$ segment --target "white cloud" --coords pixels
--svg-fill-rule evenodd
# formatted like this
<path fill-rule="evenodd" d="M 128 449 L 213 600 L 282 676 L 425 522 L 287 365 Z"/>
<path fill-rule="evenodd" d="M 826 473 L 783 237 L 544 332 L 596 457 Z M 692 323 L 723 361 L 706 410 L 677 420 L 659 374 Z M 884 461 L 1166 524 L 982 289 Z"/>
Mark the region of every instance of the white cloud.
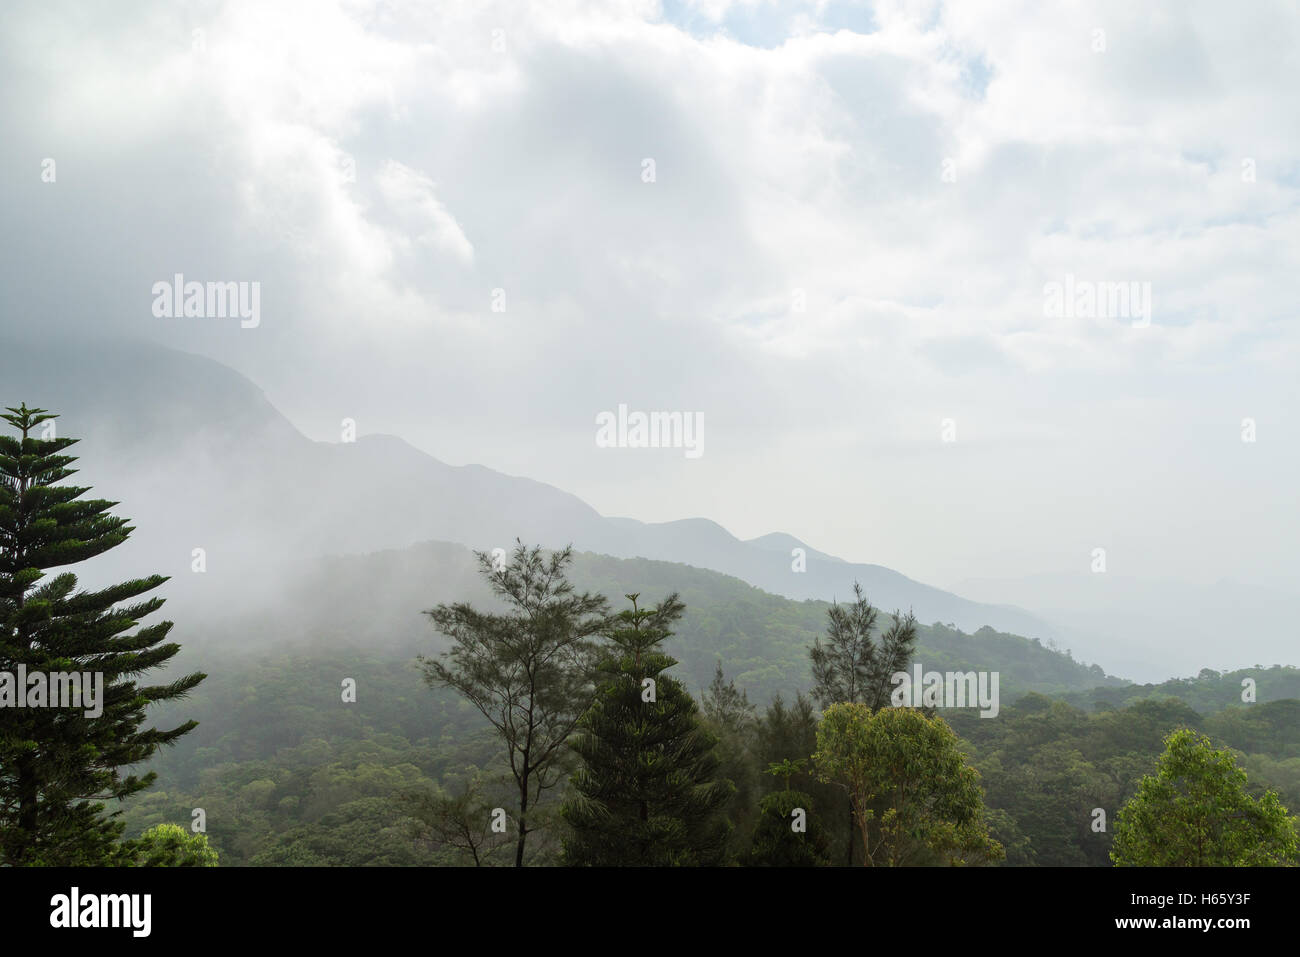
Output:
<path fill-rule="evenodd" d="M 473 247 L 454 218 L 436 197 L 434 184 L 428 177 L 397 162 L 391 160 L 384 163 L 376 177 L 377 188 L 389 207 L 389 211 L 401 219 L 412 223 L 410 237 L 401 237 L 402 245 L 409 248 L 412 243 L 424 244 L 467 263 L 473 261 Z"/>
<path fill-rule="evenodd" d="M 301 422 L 333 421 L 336 402 L 358 406 L 449 460 L 476 460 L 571 487 L 605 511 L 660 519 L 704 512 L 747 535 L 784 527 L 823 548 L 935 578 L 963 577 L 1001 527 L 987 516 L 1026 511 L 1000 561 L 1035 566 L 1060 559 L 1060 530 L 1041 514 L 1053 501 L 1035 482 L 1054 481 L 1086 502 L 1090 487 L 1065 475 L 1043 476 L 1039 436 L 1060 436 L 1072 459 L 1110 463 L 1113 449 L 1144 438 L 1197 470 L 1200 422 L 1254 393 L 1285 403 L 1286 358 L 1300 354 L 1291 290 L 1299 261 L 1300 118 L 1292 107 L 1300 17 L 1283 6 L 1243 13 L 1214 4 L 1098 5 L 878 3 L 868 33 L 840 28 L 835 5 L 702 2 L 672 11 L 651 3 L 219 3 L 205 20 L 157 4 L 124 22 L 65 17 L 41 4 L 14 11 L 0 45 L 0 121 L 14 134 L 4 184 L 22 231 L 62 236 L 74 284 L 100 294 L 118 276 L 218 269 L 262 279 L 270 311 L 257 346 L 208 339 L 191 346 L 240 365 Z M 620 401 L 704 410 L 711 422 L 710 461 L 689 473 L 657 463 L 638 471 L 586 452 L 591 415 Z M 1155 311 L 1151 327 L 1043 317 L 1043 284 L 1068 272 L 1086 279 L 1150 281 Z M 997 452 L 1004 469 L 954 477 L 940 447 L 893 472 L 879 461 L 884 448 L 924 446 L 942 409 L 975 426 L 961 434 L 1012 437 Z M 1153 436 L 1128 413 L 1075 415 L 1099 397 L 1139 401 L 1157 389 L 1180 410 Z M 7 240 L 9 309 L 45 301 L 23 240 Z M 1153 491 L 1101 498 L 1076 520 L 1138 523 Z M 50 154 L 65 156 L 59 188 L 80 204 L 59 212 L 23 170 Z M 111 256 L 80 224 L 88 219 L 118 227 Z M 129 304 L 112 311 L 124 332 L 178 337 L 138 325 Z M 1266 542 L 1258 560 L 1300 569 L 1300 557 Z M 1188 540 L 1149 546 L 1171 562 L 1190 562 Z M 489 311 L 492 289 L 506 289 L 507 312 Z M 640 180 L 644 158 L 656 159 L 656 183 Z M 1245 157 L 1256 162 L 1257 182 L 1241 181 Z M 1093 29 L 1105 29 L 1106 52 L 1093 52 Z M 791 311 L 793 290 L 804 290 L 807 310 Z M 1193 507 L 1195 485 L 1169 494 Z M 816 461 L 819 494 L 803 494 Z M 747 42 L 737 17 L 768 42 Z M 313 364 L 283 362 L 290 347 Z"/>

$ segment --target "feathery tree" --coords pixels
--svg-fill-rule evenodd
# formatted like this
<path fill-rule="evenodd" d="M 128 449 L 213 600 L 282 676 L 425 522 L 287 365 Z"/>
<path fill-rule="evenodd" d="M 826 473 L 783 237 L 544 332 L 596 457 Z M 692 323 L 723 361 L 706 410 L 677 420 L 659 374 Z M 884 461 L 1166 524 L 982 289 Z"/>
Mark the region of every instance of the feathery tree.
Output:
<path fill-rule="evenodd" d="M 135 678 L 170 661 L 181 646 L 163 642 L 173 624 L 165 621 L 125 634 L 164 603 L 160 597 L 129 603 L 168 579 L 157 575 L 94 591 L 77 591 L 77 576 L 67 571 L 46 580 L 46 570 L 86 561 L 124 542 L 133 529 L 125 519 L 107 514 L 116 502 L 81 498 L 90 488 L 56 484 L 75 473 L 73 456 L 61 454 L 78 440 L 53 436 L 53 414 L 21 405 L 0 416 L 19 431 L 22 437 L 0 436 L 0 864 L 76 866 L 131 863 L 130 847 L 119 842 L 124 827 L 117 811 L 105 814 L 105 801 L 123 799 L 151 785 L 157 774 L 123 775 L 121 769 L 146 761 L 161 745 L 171 743 L 197 726 L 192 720 L 168 731 L 142 727 L 148 704 L 183 697 L 206 676 L 194 673 L 162 685 L 138 685 Z M 70 693 L 72 705 L 54 690 L 71 691 L 73 673 L 100 676 L 98 700 L 88 707 L 96 680 L 81 681 L 81 694 Z"/>
<path fill-rule="evenodd" d="M 739 734 L 743 734 L 753 726 L 755 707 L 749 701 L 747 692 L 736 688 L 734 679 L 727 680 L 723 672 L 721 660 L 717 660 L 715 674 L 701 701 L 701 709 L 705 716 L 722 727 Z"/>
<path fill-rule="evenodd" d="M 603 680 L 598 694 L 582 721 L 572 746 L 583 762 L 572 778 L 572 790 L 561 811 L 572 832 L 564 838 L 565 863 L 582 866 L 709 866 L 723 863 L 731 824 L 719 813 L 731 798 L 731 783 L 715 781 L 719 763 L 713 749 L 717 738 L 703 726 L 695 701 L 679 681 L 663 673 L 678 662 L 658 649 L 660 643 L 671 634 L 669 626 L 685 611 L 675 592 L 656 607 L 638 608 L 636 594 L 628 595 L 633 607 L 618 614 L 605 634 L 612 645 L 602 662 Z"/>
<path fill-rule="evenodd" d="M 814 685 L 812 694 L 824 710 L 835 703 L 863 703 L 874 712 L 889 706 L 893 675 L 906 670 L 914 650 L 917 634 L 916 618 L 910 611 L 905 618 L 894 612 L 890 626 L 880 634 L 878 643 L 875 635 L 878 611 L 865 596 L 859 583 L 854 581 L 854 602 L 846 606 L 834 602 L 828 610 L 828 625 L 825 645 L 817 638 L 810 650 Z M 850 810 L 847 824 L 846 859 L 849 866 L 854 864 L 854 818 Z"/>
<path fill-rule="evenodd" d="M 818 722 L 815 708 L 811 700 L 801 692 L 797 692 L 794 704 L 788 706 L 778 692 L 757 722 L 755 752 L 760 766 L 790 765 L 797 768 L 782 789 L 809 790 L 816 786 L 816 779 L 804 770 L 804 764 L 816 749 L 816 734 Z"/>
<path fill-rule="evenodd" d="M 1247 777 L 1229 750 L 1214 749 L 1209 738 L 1186 728 L 1168 734 L 1155 776 L 1144 776 L 1134 796 L 1119 810 L 1110 858 L 1119 866 L 1273 866 L 1299 863 L 1300 824 L 1290 816 L 1274 791 L 1267 790 L 1256 800 L 1246 792 Z"/>
<path fill-rule="evenodd" d="M 747 854 L 758 809 L 758 770 L 753 753 L 757 723 L 754 706 L 749 702 L 747 693 L 725 677 L 719 660 L 712 681 L 701 697 L 700 708 L 705 724 L 717 739 L 715 753 L 719 762 L 718 777 L 732 782 L 736 790 L 728 808 L 728 816 L 733 825 L 728 850 L 729 858 L 741 859 Z"/>
<path fill-rule="evenodd" d="M 518 541 L 510 562 L 499 566 L 490 553 L 475 552 L 481 570 L 495 594 L 511 607 L 505 614 L 481 612 L 466 603 L 442 604 L 426 613 L 437 629 L 453 640 L 442 661 L 419 656 L 427 685 L 453 687 L 483 714 L 506 745 L 509 766 L 518 794 L 515 866 L 523 866 L 527 836 L 541 796 L 562 778 L 568 753 L 563 747 L 593 698 L 596 648 L 592 638 L 606 621 L 607 603 L 603 596 L 575 592 L 564 571 L 573 559 L 571 546 L 544 558 L 539 547 L 529 549 Z"/>
<path fill-rule="evenodd" d="M 878 611 L 865 596 L 859 583 L 854 582 L 854 602 L 846 606 L 834 602 L 829 609 L 826 643 L 816 638 L 810 652 L 814 684 L 813 695 L 823 709 L 837 703 L 863 703 L 874 711 L 889 706 L 893 674 L 906 670 L 914 650 L 917 633 L 915 617 L 910 611 L 905 618 L 895 611 L 890 625 L 876 638 Z"/>

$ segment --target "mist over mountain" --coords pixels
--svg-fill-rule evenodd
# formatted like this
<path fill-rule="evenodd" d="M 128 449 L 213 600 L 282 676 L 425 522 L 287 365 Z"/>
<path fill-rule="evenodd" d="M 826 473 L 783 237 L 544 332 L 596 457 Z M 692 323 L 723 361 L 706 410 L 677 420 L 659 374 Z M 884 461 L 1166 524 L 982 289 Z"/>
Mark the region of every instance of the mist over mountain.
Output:
<path fill-rule="evenodd" d="M 676 562 L 725 573 L 791 599 L 846 599 L 857 580 L 874 603 L 888 611 L 912 609 L 922 623 L 941 621 L 969 631 L 984 627 L 1045 639 L 1056 633 L 1049 624 L 1017 609 L 970 601 L 881 566 L 846 562 L 779 532 L 743 542 L 716 523 L 699 517 L 658 524 L 601 515 L 578 498 L 552 486 L 475 465 L 449 466 L 393 435 L 357 435 L 355 442 L 326 443 L 309 440 L 272 406 L 254 383 L 213 360 L 154 346 L 110 340 L 79 350 L 12 340 L 5 343 L 0 369 L 6 392 L 60 413 L 59 433 L 84 437 L 76 450 L 97 494 L 116 498 L 138 529 L 116 560 L 174 575 L 174 594 L 193 593 L 193 549 L 202 548 L 207 569 L 201 594 L 212 594 L 214 582 L 237 583 L 242 602 L 275 587 L 275 576 L 315 555 L 371 552 L 436 539 L 487 550 L 525 543 Z M 130 571 L 126 563 L 95 570 L 110 575 Z"/>
<path fill-rule="evenodd" d="M 284 574 L 277 602 L 263 609 L 224 608 L 193 624 L 185 652 L 198 662 L 217 652 L 325 654 L 345 649 L 387 659 L 440 653 L 447 644 L 422 612 L 439 603 L 468 602 L 478 607 L 505 609 L 488 588 L 469 548 L 450 542 L 426 542 L 404 548 L 312 560 Z M 604 595 L 615 609 L 626 604 L 625 595 L 634 590 L 650 601 L 676 591 L 686 604 L 686 613 L 666 647 L 680 662 L 684 679 L 697 691 L 706 688 L 718 663 L 758 703 L 765 704 L 777 692 L 789 699 L 809 684 L 808 648 L 824 632 L 829 601 L 792 600 L 761 590 L 730 575 L 684 564 L 639 558 L 616 558 L 584 551 L 575 553 L 570 577 L 576 588 Z M 1027 692 L 1084 694 L 1102 686 L 1118 688 L 1127 684 L 1098 665 L 1080 662 L 1033 639 L 1002 633 L 986 626 L 969 633 L 937 624 L 919 626 L 917 661 L 930 669 L 999 671 L 1003 699 L 1010 702 Z"/>
<path fill-rule="evenodd" d="M 1053 937 L 1102 929 L 1287 926 L 1259 909 L 1278 895 L 1256 876 L 1300 864 L 1300 375 L 1294 282 L 1300 266 L 1300 12 L 1283 5 L 955 0 L 633 0 L 560 2 L 9 0 L 0 37 L 0 886 L 34 930 L 114 929 L 187 947 L 199 898 L 238 944 L 315 931 L 337 948 L 340 921 L 312 919 L 322 900 L 356 903 L 360 939 L 435 896 L 460 925 L 497 928 L 500 902 L 450 872 L 411 880 L 391 867 L 562 867 L 511 896 L 511 938 L 528 946 L 560 926 L 588 944 L 604 938 L 592 920 L 560 918 L 610 866 L 652 883 L 647 915 L 669 868 L 872 867 L 849 881 L 819 881 L 818 914 L 858 909 L 864 878 L 886 913 L 923 899 L 898 867 L 944 867 L 964 885 L 932 906 L 949 925 Z M 1036 875 L 986 880 L 980 867 L 1110 869 L 1087 891 Z M 771 930 L 718 898 L 708 917 L 720 934 Z M 1216 867 L 1171 889 L 1153 886 L 1142 867 Z"/>
<path fill-rule="evenodd" d="M 1169 675 L 1189 676 L 1203 667 L 1226 669 L 1294 663 L 1298 660 L 1293 618 L 1300 597 L 1281 589 L 1223 579 L 1206 585 L 1155 578 L 1141 578 L 1114 573 L 1095 574 L 1083 569 L 1072 575 L 1035 575 L 1022 579 L 1000 580 L 967 579 L 955 587 L 975 599 L 1007 601 L 1029 609 L 1053 622 L 1058 628 L 1054 641 L 1076 651 L 1086 647 L 1089 655 L 1119 673 L 1146 681 L 1158 681 L 1163 665 Z"/>
<path fill-rule="evenodd" d="M 879 565 L 847 562 L 780 531 L 743 541 L 706 517 L 650 524 L 630 517 L 606 517 L 573 495 L 547 484 L 476 465 L 449 465 L 392 435 L 358 434 L 354 442 L 311 441 L 275 408 L 256 384 L 213 359 L 134 341 L 107 338 L 82 347 L 9 337 L 0 351 L 0 377 L 10 401 L 42 405 L 60 413 L 59 434 L 79 436 L 80 467 L 97 494 L 113 498 L 138 527 L 129 544 L 88 572 L 104 578 L 156 570 L 174 576 L 168 588 L 177 605 L 210 600 L 228 585 L 245 604 L 276 600 L 279 579 L 315 556 L 366 553 L 438 539 L 484 550 L 511 547 L 515 540 L 627 558 L 648 558 L 715 570 L 790 599 L 845 599 L 857 580 L 875 604 L 888 611 L 912 609 L 922 623 L 943 622 L 969 632 L 983 627 L 1037 638 L 1135 680 L 1157 681 L 1211 667 L 1224 669 L 1293 662 L 1292 596 L 1280 590 L 1223 581 L 1209 588 L 1177 581 L 1147 582 L 1116 574 L 1041 575 L 1020 580 L 965 578 L 952 593 Z M 195 548 L 203 548 L 207 579 L 192 574 Z"/>

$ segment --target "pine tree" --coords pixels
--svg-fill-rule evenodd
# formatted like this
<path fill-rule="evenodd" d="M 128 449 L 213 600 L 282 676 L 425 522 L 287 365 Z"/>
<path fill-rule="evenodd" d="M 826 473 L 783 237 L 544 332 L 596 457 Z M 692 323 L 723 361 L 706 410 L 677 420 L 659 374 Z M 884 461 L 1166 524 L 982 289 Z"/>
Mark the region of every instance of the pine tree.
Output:
<path fill-rule="evenodd" d="M 813 695 L 824 710 L 837 703 L 862 703 L 874 711 L 890 706 L 893 674 L 906 669 L 914 650 L 917 634 L 915 617 L 910 611 L 905 618 L 895 611 L 890 626 L 880 634 L 878 645 L 874 633 L 879 612 L 865 596 L 859 583 L 854 581 L 854 602 L 845 607 L 835 602 L 828 610 L 827 640 L 825 644 L 815 638 L 810 654 L 814 684 Z M 846 862 L 850 867 L 854 864 L 855 843 L 854 838 L 855 824 L 850 810 L 847 819 Z"/>
<path fill-rule="evenodd" d="M 117 818 L 121 811 L 104 814 L 105 801 L 124 798 L 151 785 L 156 773 L 123 775 L 120 769 L 145 761 L 163 744 L 171 743 L 197 725 L 191 720 L 169 731 L 141 729 L 148 704 L 182 697 L 206 676 L 197 672 L 160 686 L 139 686 L 134 678 L 171 660 L 180 645 L 163 642 L 173 623 L 165 621 L 125 634 L 164 603 L 160 597 L 122 605 L 168 580 L 157 575 L 94 591 L 77 591 L 77 576 L 66 571 L 44 582 L 47 569 L 83 562 L 124 542 L 133 528 L 107 511 L 118 503 L 80 498 L 90 488 L 55 484 L 75 473 L 72 456 L 62 454 L 76 439 L 35 437 L 32 432 L 57 416 L 24 405 L 1 417 L 21 432 L 21 439 L 0 435 L 0 865 L 89 865 L 129 863 L 129 846 L 119 842 L 124 826 Z M 78 707 L 54 707 L 53 692 L 73 672 L 102 675 L 101 693 L 92 707 L 86 697 L 95 682 L 83 683 Z M 48 690 L 43 700 L 32 692 L 43 686 Z"/>
<path fill-rule="evenodd" d="M 573 558 L 570 546 L 544 557 L 539 547 L 528 548 L 518 541 L 510 562 L 499 565 L 490 553 L 475 552 L 481 571 L 497 597 L 509 605 L 505 615 L 480 611 L 467 603 L 441 604 L 426 613 L 436 628 L 453 640 L 441 660 L 419 656 L 427 685 L 452 687 L 482 713 L 506 747 L 508 763 L 517 792 L 515 866 L 524 866 L 527 840 L 532 831 L 543 830 L 547 819 L 541 797 L 568 773 L 563 761 L 571 756 L 565 745 L 594 696 L 595 646 L 591 639 L 605 624 L 607 603 L 602 595 L 575 592 L 565 573 Z"/>
<path fill-rule="evenodd" d="M 852 808 L 847 796 L 838 786 L 820 781 L 810 766 L 811 757 L 817 749 L 818 716 L 813 700 L 798 691 L 793 704 L 787 705 L 780 694 L 775 695 L 757 724 L 755 755 L 760 768 L 766 766 L 768 773 L 763 775 L 763 782 L 770 790 L 768 795 L 793 790 L 808 795 L 809 803 L 798 805 L 806 809 L 810 818 L 823 822 L 851 820 Z M 840 844 L 858 840 L 856 830 L 847 834 L 840 828 L 827 825 L 822 828 L 831 860 L 843 862 L 848 854 Z M 778 782 L 772 772 L 774 767 L 789 767 L 794 769 L 784 783 Z"/>
<path fill-rule="evenodd" d="M 719 762 L 718 776 L 732 782 L 735 792 L 728 808 L 728 818 L 733 826 L 728 846 L 728 858 L 743 859 L 748 852 L 758 811 L 758 769 L 753 752 L 757 722 L 754 706 L 750 704 L 746 691 L 737 688 L 734 679 L 727 680 L 719 660 L 712 683 L 704 690 L 700 702 L 701 714 L 706 728 L 717 737 L 715 752 Z"/>
<path fill-rule="evenodd" d="M 746 734 L 752 727 L 755 719 L 754 706 L 750 704 L 746 691 L 736 688 L 734 680 L 727 680 L 723 672 L 721 660 L 717 660 L 714 678 L 704 693 L 701 703 L 703 713 L 707 718 L 723 728 L 738 735 Z"/>
<path fill-rule="evenodd" d="M 730 825 L 720 813 L 731 797 L 731 783 L 714 781 L 719 763 L 713 749 L 717 739 L 703 727 L 697 705 L 681 683 L 663 673 L 678 662 L 659 650 L 659 644 L 672 633 L 668 626 L 682 615 L 684 606 L 673 593 L 656 608 L 638 608 L 636 595 L 627 595 L 633 607 L 618 614 L 606 635 L 612 645 L 602 663 L 602 684 L 594 703 L 582 718 L 573 748 L 582 761 L 561 814 L 572 829 L 564 843 L 565 862 L 575 866 L 707 866 L 723 864 Z"/>
<path fill-rule="evenodd" d="M 906 669 L 914 650 L 917 634 L 916 618 L 910 612 L 904 617 L 895 611 L 890 625 L 879 635 L 878 645 L 874 634 L 879 612 L 864 595 L 859 583 L 854 582 L 854 602 L 846 606 L 835 603 L 828 609 L 827 639 L 825 644 L 815 638 L 810 654 L 814 684 L 814 696 L 823 709 L 837 703 L 864 703 L 873 711 L 889 706 L 893 675 Z"/>

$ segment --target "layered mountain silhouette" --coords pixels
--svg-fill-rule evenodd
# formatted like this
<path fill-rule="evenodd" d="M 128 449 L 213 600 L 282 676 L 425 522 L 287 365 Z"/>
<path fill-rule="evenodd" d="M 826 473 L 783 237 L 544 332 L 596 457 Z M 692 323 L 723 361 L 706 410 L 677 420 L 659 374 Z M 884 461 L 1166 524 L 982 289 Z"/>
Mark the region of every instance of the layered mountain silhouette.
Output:
<path fill-rule="evenodd" d="M 601 515 L 579 498 L 549 485 L 476 465 L 451 466 L 391 435 L 363 435 L 351 443 L 314 442 L 296 429 L 249 379 L 211 359 L 143 343 L 116 340 L 88 343 L 9 340 L 0 341 L 0 404 L 40 406 L 60 413 L 58 433 L 79 437 L 79 464 L 95 494 L 116 500 L 138 528 L 129 544 L 115 551 L 120 567 L 102 567 L 104 577 L 157 570 L 174 576 L 171 592 L 201 589 L 211 594 L 236 594 L 213 586 L 238 582 L 240 600 L 253 601 L 264 588 L 274 590 L 276 567 L 298 567 L 319 555 L 365 553 L 439 540 L 483 550 L 511 547 L 516 539 L 549 547 L 565 546 L 612 556 L 675 562 L 724 573 L 775 594 L 794 599 L 848 599 L 857 580 L 871 600 L 886 611 L 911 609 L 923 623 L 944 622 L 970 632 L 986 625 L 999 631 L 1048 639 L 1056 632 L 1047 622 L 1017 608 L 971 601 L 878 565 L 848 563 L 779 532 L 744 541 L 704 517 L 657 523 Z M 191 575 L 198 562 L 205 575 Z"/>

